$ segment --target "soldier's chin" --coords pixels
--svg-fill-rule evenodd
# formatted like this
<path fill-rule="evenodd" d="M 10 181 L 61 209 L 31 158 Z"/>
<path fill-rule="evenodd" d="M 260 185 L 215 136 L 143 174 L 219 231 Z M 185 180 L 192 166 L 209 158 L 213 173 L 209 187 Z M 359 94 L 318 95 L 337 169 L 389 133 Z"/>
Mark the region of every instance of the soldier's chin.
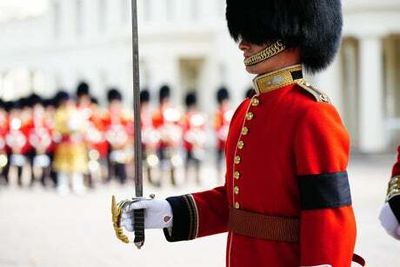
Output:
<path fill-rule="evenodd" d="M 260 64 L 258 62 L 257 64 L 246 66 L 244 67 L 246 67 L 246 71 L 251 74 L 257 74 L 255 75 L 262 74 L 262 72 L 260 68 Z"/>

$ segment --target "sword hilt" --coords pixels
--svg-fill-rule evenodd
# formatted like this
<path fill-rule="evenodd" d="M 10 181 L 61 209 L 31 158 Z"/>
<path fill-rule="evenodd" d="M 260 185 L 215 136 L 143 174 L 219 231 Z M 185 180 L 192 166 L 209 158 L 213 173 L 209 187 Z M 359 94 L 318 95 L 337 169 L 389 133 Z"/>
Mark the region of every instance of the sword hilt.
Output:
<path fill-rule="evenodd" d="M 134 210 L 134 233 L 135 231 L 134 243 L 139 250 L 142 246 L 143 246 L 145 238 L 144 216 L 144 209 L 139 209 L 141 210 Z"/>

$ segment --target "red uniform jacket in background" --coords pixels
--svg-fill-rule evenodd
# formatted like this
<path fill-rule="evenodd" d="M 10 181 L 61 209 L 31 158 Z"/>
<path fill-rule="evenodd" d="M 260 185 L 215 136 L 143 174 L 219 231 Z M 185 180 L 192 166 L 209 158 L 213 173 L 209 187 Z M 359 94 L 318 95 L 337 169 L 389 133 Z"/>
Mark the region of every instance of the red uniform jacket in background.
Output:
<path fill-rule="evenodd" d="M 350 267 L 356 238 L 356 228 L 346 170 L 349 156 L 349 136 L 335 108 L 331 104 L 316 101 L 317 97 L 293 81 L 273 90 L 258 94 L 242 102 L 232 118 L 226 148 L 226 160 L 227 168 L 225 185 L 208 191 L 167 199 L 172 206 L 174 218 L 172 231 L 164 231 L 168 241 L 188 240 L 228 231 L 226 266 L 233 267 L 255 266 L 282 267 L 293 267 L 329 264 L 334 267 Z M 234 233 L 228 229 L 229 207 L 271 216 L 298 218 L 300 231 L 299 242 L 293 243 L 256 239 Z"/>

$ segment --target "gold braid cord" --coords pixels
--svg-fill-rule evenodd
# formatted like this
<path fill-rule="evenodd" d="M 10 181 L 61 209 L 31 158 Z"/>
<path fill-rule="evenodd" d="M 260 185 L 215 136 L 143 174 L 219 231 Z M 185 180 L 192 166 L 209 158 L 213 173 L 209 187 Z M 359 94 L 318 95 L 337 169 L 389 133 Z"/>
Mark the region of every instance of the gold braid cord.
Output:
<path fill-rule="evenodd" d="M 125 204 L 129 202 L 129 200 L 125 200 L 120 202 L 117 204 L 115 198 L 115 196 L 112 196 L 112 200 L 111 207 L 112 217 L 113 227 L 115 231 L 116 237 L 120 240 L 125 243 L 130 243 L 129 238 L 125 235 L 123 230 L 120 226 L 120 221 L 122 210 L 125 205 Z"/>
<path fill-rule="evenodd" d="M 266 60 L 278 54 L 286 49 L 286 46 L 280 41 L 276 41 L 276 42 L 270 45 L 263 50 L 248 58 L 244 60 L 244 65 L 249 66 L 254 65 Z"/>
<path fill-rule="evenodd" d="M 390 182 L 389 180 L 387 195 L 386 201 L 388 201 L 392 198 L 396 196 L 400 196 L 400 176 L 396 176 L 392 178 L 391 178 Z"/>

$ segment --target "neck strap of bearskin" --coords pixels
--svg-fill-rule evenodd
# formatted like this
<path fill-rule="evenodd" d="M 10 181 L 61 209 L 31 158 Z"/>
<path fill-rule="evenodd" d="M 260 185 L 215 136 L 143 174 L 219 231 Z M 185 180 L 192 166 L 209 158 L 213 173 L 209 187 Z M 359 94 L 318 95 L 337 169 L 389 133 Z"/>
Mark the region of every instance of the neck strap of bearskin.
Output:
<path fill-rule="evenodd" d="M 257 64 L 270 58 L 278 54 L 286 49 L 286 46 L 281 42 L 283 41 L 278 40 L 265 48 L 265 49 L 248 58 L 244 60 L 244 64 L 247 66 L 251 66 Z"/>

